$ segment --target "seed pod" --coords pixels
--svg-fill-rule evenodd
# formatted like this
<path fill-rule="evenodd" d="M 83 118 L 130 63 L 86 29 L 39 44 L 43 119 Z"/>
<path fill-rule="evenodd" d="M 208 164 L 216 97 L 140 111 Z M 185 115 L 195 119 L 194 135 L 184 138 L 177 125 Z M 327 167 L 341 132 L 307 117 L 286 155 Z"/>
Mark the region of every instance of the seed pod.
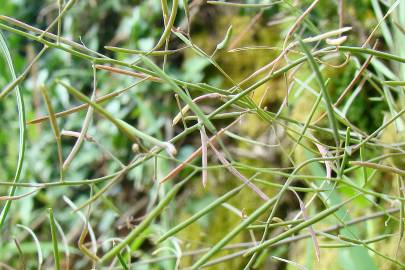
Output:
<path fill-rule="evenodd" d="M 139 145 L 137 143 L 133 143 L 135 144 L 132 144 L 132 150 L 134 153 L 138 153 L 139 149 Z"/>
<path fill-rule="evenodd" d="M 229 26 L 231 27 L 229 27 L 223 40 L 217 45 L 216 49 L 219 50 L 226 48 L 229 42 L 232 35 L 232 25 Z"/>
<path fill-rule="evenodd" d="M 342 37 L 334 38 L 328 38 L 326 39 L 326 43 L 333 46 L 338 46 L 342 44 L 347 40 L 347 36 L 340 36 Z"/>

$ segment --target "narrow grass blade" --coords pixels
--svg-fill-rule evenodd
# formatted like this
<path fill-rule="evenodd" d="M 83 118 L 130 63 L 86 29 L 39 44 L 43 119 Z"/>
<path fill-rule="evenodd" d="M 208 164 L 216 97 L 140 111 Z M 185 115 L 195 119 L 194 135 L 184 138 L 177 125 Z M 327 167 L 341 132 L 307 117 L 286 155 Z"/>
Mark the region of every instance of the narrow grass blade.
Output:
<path fill-rule="evenodd" d="M 21 91 L 17 84 L 16 88 L 17 104 L 19 128 L 19 145 L 17 165 L 13 183 L 17 183 L 19 180 L 21 175 L 24 157 L 25 156 L 26 138 L 26 120 L 24 103 Z M 16 74 L 14 68 L 11 56 L 2 32 L 0 30 L 0 48 L 1 52 L 7 63 L 8 68 L 10 71 L 13 80 L 16 80 Z M 0 217 L 0 229 L 2 229 L 11 205 L 11 201 L 7 201 L 1 212 Z M 9 192 L 9 196 L 14 196 L 17 186 L 13 185 Z"/>
<path fill-rule="evenodd" d="M 62 239 L 63 244 L 64 248 L 65 256 L 63 265 L 64 264 L 66 265 L 66 269 L 69 270 L 70 264 L 70 254 L 68 241 L 64 232 L 61 226 L 55 218 L 55 224 L 58 231 Z"/>
<path fill-rule="evenodd" d="M 382 11 L 377 0 L 372 0 L 371 3 L 375 13 L 378 20 L 378 22 L 364 43 L 362 47 L 366 47 L 366 46 L 373 36 L 377 29 L 381 27 L 381 31 L 385 40 L 386 43 L 391 50 L 393 50 L 393 46 L 394 44 L 391 32 L 386 22 L 387 17 L 391 14 L 398 5 L 400 2 L 400 0 L 398 0 L 392 4 L 392 5 L 388 10 L 384 16 L 383 17 Z"/>
<path fill-rule="evenodd" d="M 190 11 L 189 7 L 188 0 L 182 0 L 183 4 L 183 7 L 184 9 L 187 22 L 187 32 L 189 36 L 190 33 Z"/>
<path fill-rule="evenodd" d="M 276 256 L 272 256 L 271 258 L 285 263 L 294 267 L 297 269 L 302 270 L 307 270 L 309 269 L 300 264 L 296 262 L 289 260 L 281 258 Z"/>
<path fill-rule="evenodd" d="M 55 223 L 53 211 L 52 207 L 48 209 L 49 214 L 49 218 L 51 231 L 52 240 L 54 257 L 55 263 L 55 268 L 56 270 L 60 270 L 61 269 L 60 262 L 60 256 L 58 247 L 57 230 Z"/>
<path fill-rule="evenodd" d="M 326 87 L 324 80 L 317 64 L 311 53 L 301 39 L 298 39 L 299 43 L 301 47 L 306 55 L 308 59 L 308 61 L 313 71 L 316 75 L 322 94 L 324 98 L 330 124 L 333 131 L 333 136 L 337 147 L 340 143 L 340 139 L 338 131 L 338 125 L 337 121 L 335 117 L 331 99 L 327 90 Z"/>

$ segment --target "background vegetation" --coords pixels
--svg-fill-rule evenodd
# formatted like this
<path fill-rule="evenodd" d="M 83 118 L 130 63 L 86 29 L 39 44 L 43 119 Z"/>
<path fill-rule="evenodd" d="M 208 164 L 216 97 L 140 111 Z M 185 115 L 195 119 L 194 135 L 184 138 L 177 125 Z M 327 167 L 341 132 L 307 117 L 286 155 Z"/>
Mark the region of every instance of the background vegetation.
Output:
<path fill-rule="evenodd" d="M 394 269 L 404 268 L 405 131 L 405 2 L 389 0 L 240 1 L 92 0 L 3 0 L 0 5 L 0 195 L 0 268 L 9 269 Z"/>

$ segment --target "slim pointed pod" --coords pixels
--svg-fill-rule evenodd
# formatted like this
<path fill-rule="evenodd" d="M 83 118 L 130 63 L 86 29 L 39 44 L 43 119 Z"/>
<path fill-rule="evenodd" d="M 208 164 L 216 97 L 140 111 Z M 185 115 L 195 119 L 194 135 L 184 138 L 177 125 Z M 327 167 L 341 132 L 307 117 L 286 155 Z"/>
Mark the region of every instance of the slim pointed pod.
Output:
<path fill-rule="evenodd" d="M 232 25 L 230 25 L 227 31 L 223 40 L 217 45 L 216 49 L 219 50 L 226 48 L 228 45 L 233 32 L 233 30 Z"/>

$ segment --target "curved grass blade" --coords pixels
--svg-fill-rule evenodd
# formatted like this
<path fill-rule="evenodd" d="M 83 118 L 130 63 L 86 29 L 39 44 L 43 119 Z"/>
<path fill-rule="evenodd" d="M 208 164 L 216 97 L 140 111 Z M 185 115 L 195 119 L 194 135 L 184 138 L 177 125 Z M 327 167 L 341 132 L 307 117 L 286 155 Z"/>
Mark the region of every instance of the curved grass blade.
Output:
<path fill-rule="evenodd" d="M 92 245 L 92 250 L 90 251 L 86 246 L 82 245 L 81 239 L 79 239 L 78 243 L 80 252 L 81 251 L 85 254 L 90 258 L 95 259 L 93 260 L 97 261 L 99 257 L 93 258 L 97 247 L 95 234 L 91 225 L 88 221 L 88 219 L 76 206 L 68 197 L 64 196 L 63 197 L 64 202 L 69 205 L 72 209 L 79 217 L 82 220 L 85 227 L 82 230 L 80 238 L 84 238 L 82 236 L 85 234 L 89 234 Z"/>
<path fill-rule="evenodd" d="M 23 163 L 25 153 L 26 139 L 26 120 L 24 103 L 21 91 L 17 84 L 16 88 L 17 106 L 19 117 L 19 150 L 18 155 L 17 166 L 14 178 L 12 183 L 16 183 L 20 179 Z M 7 44 L 5 40 L 2 32 L 0 30 L 0 49 L 2 54 L 6 61 L 11 74 L 13 80 L 16 80 L 16 75 L 13 64 Z M 9 211 L 11 205 L 11 201 L 7 201 L 1 212 L 0 217 L 0 230 L 3 226 L 6 218 Z M 9 191 L 9 196 L 13 196 L 16 190 L 16 186 L 14 184 Z"/>
<path fill-rule="evenodd" d="M 43 256 L 41 247 L 40 242 L 34 232 L 30 228 L 20 224 L 17 224 L 16 226 L 25 230 L 30 234 L 34 241 L 37 251 L 37 257 L 38 265 L 37 265 L 39 270 L 40 270 L 43 263 Z"/>

